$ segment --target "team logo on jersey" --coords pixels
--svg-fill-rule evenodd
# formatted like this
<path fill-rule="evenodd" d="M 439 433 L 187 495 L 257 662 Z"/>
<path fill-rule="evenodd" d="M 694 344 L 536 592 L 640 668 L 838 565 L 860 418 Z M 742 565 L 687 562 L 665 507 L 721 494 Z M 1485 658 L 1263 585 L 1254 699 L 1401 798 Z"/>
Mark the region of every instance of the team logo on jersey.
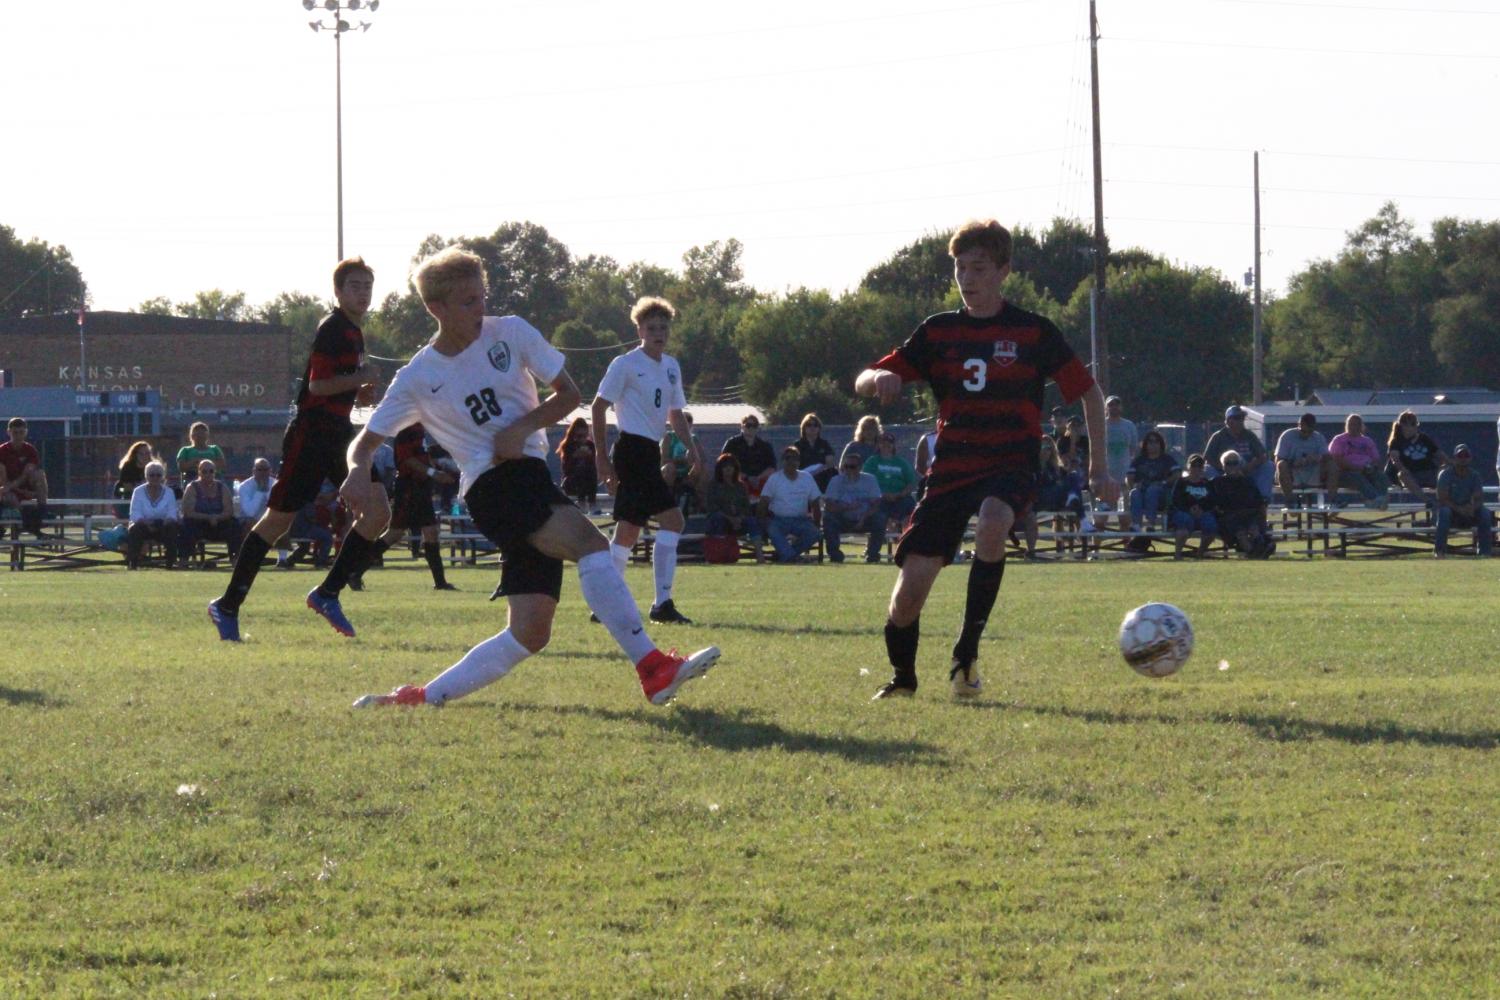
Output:
<path fill-rule="evenodd" d="M 1008 366 L 1014 363 L 1018 357 L 1018 346 L 1015 341 L 1005 340 L 999 340 L 995 342 L 993 358 L 1002 366 Z"/>
<path fill-rule="evenodd" d="M 509 370 L 511 363 L 511 352 L 506 342 L 500 341 L 490 347 L 488 351 L 488 358 L 493 367 L 503 373 Z"/>
<path fill-rule="evenodd" d="M 674 371 L 668 371 L 668 377 L 669 383 L 676 386 L 677 380 L 677 373 Z"/>

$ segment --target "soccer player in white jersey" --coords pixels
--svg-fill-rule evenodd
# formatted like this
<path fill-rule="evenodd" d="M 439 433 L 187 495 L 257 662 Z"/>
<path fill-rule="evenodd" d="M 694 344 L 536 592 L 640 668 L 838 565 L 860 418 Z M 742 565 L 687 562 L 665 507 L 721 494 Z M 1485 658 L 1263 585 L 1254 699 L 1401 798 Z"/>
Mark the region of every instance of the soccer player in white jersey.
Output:
<path fill-rule="evenodd" d="M 553 483 L 545 462 L 546 429 L 578 406 L 580 392 L 563 367 L 564 358 L 523 318 L 485 316 L 485 281 L 481 258 L 453 246 L 420 263 L 413 278 L 427 311 L 438 321 L 439 332 L 398 374 L 362 432 L 349 446 L 349 472 L 340 492 L 354 512 L 377 503 L 369 471 L 374 452 L 384 439 L 417 420 L 455 459 L 460 467 L 462 489 L 474 524 L 503 556 L 500 591 L 509 601 L 507 629 L 474 647 L 459 661 L 423 687 L 403 685 L 387 695 L 365 695 L 354 706 L 442 704 L 493 683 L 547 644 L 561 588 L 564 560 L 576 561 L 583 598 L 636 666 L 645 695 L 657 706 L 671 701 L 682 684 L 705 673 L 721 655 L 712 645 L 685 658 L 658 650 L 643 630 L 639 611 L 609 553 L 607 540 Z M 545 403 L 539 401 L 536 380 L 547 382 L 555 390 Z"/>
<path fill-rule="evenodd" d="M 611 554 L 622 574 L 643 527 L 654 517 L 660 526 L 653 547 L 655 598 L 648 617 L 655 622 L 691 624 L 675 607 L 672 595 L 677 559 L 677 546 L 685 523 L 682 511 L 676 507 L 672 491 L 663 478 L 659 440 L 667 423 L 688 447 L 692 470 L 702 469 L 702 457 L 683 412 L 686 405 L 680 368 L 676 359 L 664 353 L 675 311 L 664 298 L 642 297 L 630 313 L 641 341 L 638 347 L 612 360 L 601 382 L 592 405 L 593 437 L 600 446 L 596 454 L 598 476 L 615 498 L 614 517 L 616 522 Z M 614 406 L 619 434 L 611 456 L 605 452 L 606 410 Z"/>

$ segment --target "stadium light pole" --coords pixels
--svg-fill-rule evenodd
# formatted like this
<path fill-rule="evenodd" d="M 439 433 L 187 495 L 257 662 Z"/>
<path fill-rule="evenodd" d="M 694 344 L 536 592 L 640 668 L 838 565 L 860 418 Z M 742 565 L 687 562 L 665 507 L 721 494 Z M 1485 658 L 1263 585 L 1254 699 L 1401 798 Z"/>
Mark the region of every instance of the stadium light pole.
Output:
<path fill-rule="evenodd" d="M 317 10 L 326 11 L 329 16 L 316 18 L 308 23 L 313 32 L 331 31 L 335 39 L 336 65 L 336 175 L 337 197 L 337 243 L 338 259 L 344 259 L 343 222 L 342 154 L 341 89 L 341 38 L 344 33 L 353 30 L 367 31 L 371 26 L 370 22 L 361 20 L 356 27 L 342 17 L 344 13 L 366 11 L 373 15 L 378 9 L 381 0 L 302 0 L 302 5 L 309 13 Z"/>

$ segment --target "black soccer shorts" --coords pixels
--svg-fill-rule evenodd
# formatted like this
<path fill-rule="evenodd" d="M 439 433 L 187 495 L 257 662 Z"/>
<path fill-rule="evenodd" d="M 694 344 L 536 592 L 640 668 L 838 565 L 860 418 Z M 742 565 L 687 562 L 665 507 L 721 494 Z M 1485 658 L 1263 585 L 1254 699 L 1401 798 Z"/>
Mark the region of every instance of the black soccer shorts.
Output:
<path fill-rule="evenodd" d="M 619 484 L 614 506 L 614 520 L 645 527 L 650 518 L 675 507 L 675 500 L 661 473 L 662 461 L 658 442 L 648 438 L 622 432 L 614 445 L 611 455 Z"/>
<path fill-rule="evenodd" d="M 997 473 L 969 485 L 938 494 L 927 493 L 914 510 L 895 550 L 894 560 L 899 566 L 908 555 L 939 556 L 946 566 L 952 563 L 967 531 L 969 523 L 987 497 L 996 497 L 1011 507 L 1019 521 L 1034 502 L 1036 491 L 1036 475 L 1027 473 Z"/>
<path fill-rule="evenodd" d="M 503 462 L 482 474 L 465 495 L 465 501 L 476 528 L 501 551 L 502 557 L 500 592 L 506 595 L 545 594 L 556 600 L 560 597 L 563 569 L 562 561 L 539 552 L 526 540 L 547 522 L 557 507 L 572 507 L 572 502 L 554 485 L 547 464 L 541 459 L 526 457 Z"/>

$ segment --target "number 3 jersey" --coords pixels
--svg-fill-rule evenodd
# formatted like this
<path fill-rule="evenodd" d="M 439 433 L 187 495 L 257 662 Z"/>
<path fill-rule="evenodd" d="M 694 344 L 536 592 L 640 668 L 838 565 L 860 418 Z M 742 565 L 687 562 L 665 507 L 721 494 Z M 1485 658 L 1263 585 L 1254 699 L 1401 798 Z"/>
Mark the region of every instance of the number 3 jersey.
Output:
<path fill-rule="evenodd" d="M 419 420 L 429 435 L 453 456 L 461 471 L 460 490 L 466 493 L 478 477 L 498 463 L 493 452 L 496 433 L 536 408 L 540 402 L 536 381 L 551 383 L 563 370 L 565 357 L 525 320 L 516 316 L 485 316 L 478 338 L 457 356 L 440 355 L 430 344 L 418 351 L 397 374 L 367 424 L 372 433 L 390 437 Z M 546 432 L 538 430 L 526 438 L 525 455 L 545 459 L 547 448 Z"/>
<path fill-rule="evenodd" d="M 936 444 L 925 495 L 940 495 L 1000 473 L 1035 473 L 1038 467 L 1044 387 L 1048 379 L 1056 381 L 1066 402 L 1080 398 L 1094 383 L 1054 323 L 1006 302 L 997 316 L 979 319 L 962 310 L 937 314 L 923 321 L 907 341 L 871 367 L 899 374 L 905 382 L 927 381 L 939 405 Z"/>

